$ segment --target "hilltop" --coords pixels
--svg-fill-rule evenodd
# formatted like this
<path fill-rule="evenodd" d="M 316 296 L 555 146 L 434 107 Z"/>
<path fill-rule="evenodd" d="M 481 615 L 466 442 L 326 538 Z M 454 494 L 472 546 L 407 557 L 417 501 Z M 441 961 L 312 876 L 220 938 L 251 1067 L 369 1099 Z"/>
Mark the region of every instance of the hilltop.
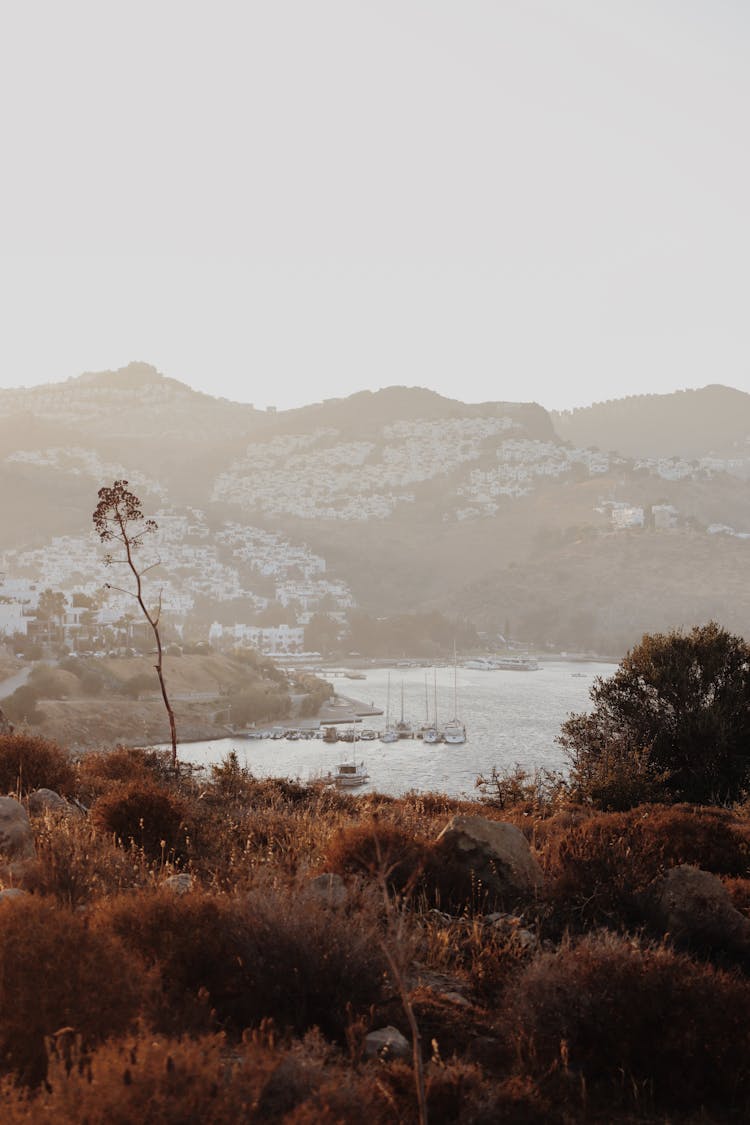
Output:
<path fill-rule="evenodd" d="M 722 385 L 714 384 L 698 389 L 689 389 L 667 394 L 640 395 L 598 403 L 586 408 L 553 413 L 552 419 L 559 435 L 564 439 L 583 446 L 593 445 L 634 458 L 678 457 L 692 459 L 710 456 L 735 458 L 750 461 L 750 394 Z"/>
<path fill-rule="evenodd" d="M 469 405 L 422 387 L 386 387 L 287 411 L 263 411 L 198 392 L 140 362 L 115 371 L 90 373 L 50 386 L 0 392 L 0 476 L 5 508 L 0 527 L 0 568 L 11 578 L 99 597 L 104 579 L 99 556 L 89 538 L 97 488 L 117 478 L 127 479 L 165 531 L 159 546 L 168 619 L 207 638 L 209 627 L 297 625 L 296 646 L 313 613 L 334 613 L 342 627 L 354 604 L 375 616 L 437 609 L 469 616 L 480 629 L 509 624 L 516 640 L 576 647 L 592 637 L 609 654 L 670 613 L 665 625 L 689 621 L 706 606 L 730 628 L 743 628 L 749 612 L 743 582 L 750 530 L 749 460 L 750 395 L 722 387 L 627 399 L 553 417 L 540 404 L 497 401 Z M 692 563 L 683 585 L 676 581 L 685 551 Z"/>

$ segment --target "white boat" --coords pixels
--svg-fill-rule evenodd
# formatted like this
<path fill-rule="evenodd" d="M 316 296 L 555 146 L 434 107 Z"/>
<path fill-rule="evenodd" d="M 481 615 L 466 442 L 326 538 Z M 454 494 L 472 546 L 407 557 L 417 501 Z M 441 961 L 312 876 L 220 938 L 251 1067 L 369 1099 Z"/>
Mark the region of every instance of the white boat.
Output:
<path fill-rule="evenodd" d="M 466 661 L 462 667 L 472 670 L 493 671 L 500 670 L 529 671 L 538 670 L 540 664 L 532 657 L 524 656 L 494 657 L 478 658 Z"/>
<path fill-rule="evenodd" d="M 399 737 L 397 729 L 390 721 L 390 671 L 387 677 L 386 723 L 384 732 L 380 735 L 380 741 L 384 743 L 392 743 L 397 741 Z"/>
<path fill-rule="evenodd" d="M 442 727 L 441 731 L 443 739 L 447 744 L 461 744 L 465 743 L 467 737 L 465 724 L 458 717 L 457 673 L 457 662 L 455 644 L 454 645 L 454 717 Z"/>
<path fill-rule="evenodd" d="M 450 721 L 443 726 L 441 730 L 443 741 L 448 744 L 461 744 L 465 743 L 467 738 L 465 725 L 457 718 Z"/>
<path fill-rule="evenodd" d="M 414 729 L 411 723 L 405 720 L 404 715 L 404 685 L 402 680 L 401 689 L 401 716 L 395 725 L 395 729 L 398 739 L 408 739 L 413 738 L 415 734 Z"/>
<path fill-rule="evenodd" d="M 354 788 L 366 784 L 369 780 L 369 775 L 363 762 L 340 763 L 332 776 L 332 780 L 337 788 Z"/>
<path fill-rule="evenodd" d="M 429 709 L 427 691 L 427 677 L 425 677 L 425 691 L 427 711 L 427 721 L 422 729 L 421 734 L 423 742 L 432 745 L 440 743 L 443 739 L 442 734 L 438 726 L 437 707 L 437 690 L 436 669 L 433 667 L 434 691 L 434 717 L 431 723 L 429 719 Z"/>

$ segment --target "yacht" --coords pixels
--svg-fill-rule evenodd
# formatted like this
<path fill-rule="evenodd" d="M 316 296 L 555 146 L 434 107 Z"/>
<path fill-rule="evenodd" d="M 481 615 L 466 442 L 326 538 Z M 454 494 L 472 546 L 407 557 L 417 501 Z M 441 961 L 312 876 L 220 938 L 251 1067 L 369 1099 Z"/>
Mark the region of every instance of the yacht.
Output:
<path fill-rule="evenodd" d="M 384 732 L 380 735 L 380 741 L 384 743 L 392 743 L 398 741 L 399 734 L 395 726 L 390 721 L 390 671 L 387 677 L 386 723 Z"/>
<path fill-rule="evenodd" d="M 335 774 L 331 775 L 331 779 L 337 788 L 354 788 L 366 784 L 369 780 L 369 775 L 363 762 L 342 763 L 338 765 Z"/>
<path fill-rule="evenodd" d="M 448 722 L 444 724 L 441 730 L 443 740 L 448 744 L 461 744 L 465 743 L 467 737 L 465 724 L 458 717 L 457 669 L 456 649 L 454 644 L 454 717 Z"/>

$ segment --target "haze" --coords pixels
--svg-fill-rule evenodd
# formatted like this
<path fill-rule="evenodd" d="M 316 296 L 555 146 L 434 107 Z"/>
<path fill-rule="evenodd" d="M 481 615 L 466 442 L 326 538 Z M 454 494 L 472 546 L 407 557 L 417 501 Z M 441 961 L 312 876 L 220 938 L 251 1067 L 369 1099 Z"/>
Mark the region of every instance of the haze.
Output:
<path fill-rule="evenodd" d="M 198 389 L 240 400 L 283 407 L 396 383 L 427 386 L 464 401 L 533 399 L 557 409 L 638 392 L 720 383 L 750 390 L 747 357 L 750 165 L 745 139 L 748 103 L 748 8 L 736 2 L 447 2 L 383 1 L 104 5 L 73 0 L 65 5 L 33 3 L 5 10 L 0 48 L 3 136 L 0 386 L 36 384 L 143 359 Z"/>

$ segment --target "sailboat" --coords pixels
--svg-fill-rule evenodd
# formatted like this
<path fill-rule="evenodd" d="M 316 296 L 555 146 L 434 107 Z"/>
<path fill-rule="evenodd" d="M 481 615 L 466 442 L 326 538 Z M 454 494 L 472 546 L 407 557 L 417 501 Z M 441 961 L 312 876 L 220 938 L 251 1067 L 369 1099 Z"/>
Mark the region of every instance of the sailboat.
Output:
<path fill-rule="evenodd" d="M 457 680 L 457 664 L 456 647 L 454 642 L 454 717 L 442 727 L 442 735 L 445 742 L 449 744 L 462 744 L 466 742 L 466 729 L 465 725 L 458 717 Z"/>
<path fill-rule="evenodd" d="M 390 672 L 388 672 L 387 683 L 386 721 L 385 729 L 381 737 L 381 742 L 390 743 L 397 741 L 399 736 L 397 730 L 390 722 Z"/>
<path fill-rule="evenodd" d="M 414 731 L 412 726 L 404 717 L 404 684 L 402 680 L 401 689 L 401 716 L 399 721 L 395 725 L 398 739 L 406 739 L 414 737 Z"/>
<path fill-rule="evenodd" d="M 437 695 L 436 668 L 433 668 L 434 690 L 434 719 L 432 723 L 429 722 L 429 713 L 428 716 L 428 721 L 422 732 L 423 741 L 428 744 L 436 744 L 442 741 L 442 736 L 438 727 L 437 716 Z M 427 700 L 427 677 L 425 678 L 426 694 L 426 702 Z"/>

